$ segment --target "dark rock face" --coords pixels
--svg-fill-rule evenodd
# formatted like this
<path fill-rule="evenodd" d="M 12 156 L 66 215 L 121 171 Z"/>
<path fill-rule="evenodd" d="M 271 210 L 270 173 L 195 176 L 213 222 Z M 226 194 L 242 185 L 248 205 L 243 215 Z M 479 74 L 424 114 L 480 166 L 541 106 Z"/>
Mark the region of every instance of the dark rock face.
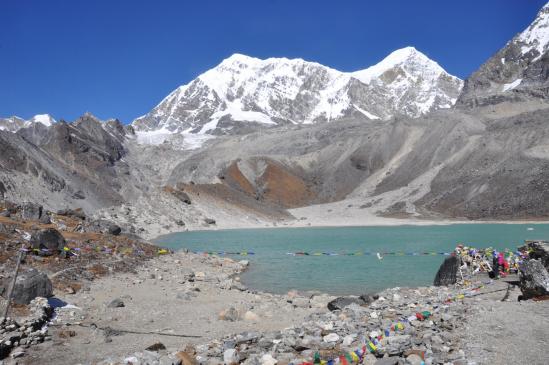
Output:
<path fill-rule="evenodd" d="M 26 272 L 18 274 L 12 297 L 14 302 L 20 304 L 29 304 L 35 297 L 50 297 L 53 293 L 52 283 L 46 274 L 35 269 L 31 269 Z M 4 288 L 8 288 L 11 281 L 9 278 L 4 284 Z M 4 290 L 4 295 L 7 295 L 7 290 Z"/>
<path fill-rule="evenodd" d="M 33 248 L 36 249 L 46 248 L 51 252 L 56 252 L 63 249 L 66 243 L 65 239 L 58 230 L 51 228 L 40 230 L 35 232 L 31 235 L 30 242 Z"/>
<path fill-rule="evenodd" d="M 434 286 L 446 286 L 455 284 L 457 280 L 457 275 L 459 268 L 460 264 L 460 260 L 455 256 L 451 256 L 446 258 L 439 268 L 434 280 Z"/>
<path fill-rule="evenodd" d="M 204 221 L 207 224 L 211 225 L 216 224 L 216 221 L 213 219 L 209 218 L 205 218 Z"/>
<path fill-rule="evenodd" d="M 341 310 L 346 307 L 352 304 L 356 304 L 362 306 L 368 305 L 370 301 L 366 300 L 362 296 L 360 297 L 347 296 L 345 297 L 339 297 L 329 302 L 327 306 L 330 311 Z"/>
<path fill-rule="evenodd" d="M 535 46 L 540 40 L 529 39 L 528 35 L 537 32 L 541 34 L 546 26 L 546 18 L 549 11 L 549 7 L 542 8 L 534 22 L 523 32 L 516 36 L 494 55 L 466 80 L 461 94 L 456 105 L 472 107 L 491 105 L 507 101 L 515 102 L 528 97 L 545 98 L 549 97 L 549 55 L 546 48 Z"/>
<path fill-rule="evenodd" d="M 539 296 L 549 295 L 549 274 L 540 260 L 530 259 L 522 263 L 519 269 L 520 286 L 524 299 L 528 299 Z"/>
<path fill-rule="evenodd" d="M 24 219 L 35 220 L 39 220 L 42 215 L 43 206 L 30 202 L 24 202 L 21 206 L 21 217 Z"/>

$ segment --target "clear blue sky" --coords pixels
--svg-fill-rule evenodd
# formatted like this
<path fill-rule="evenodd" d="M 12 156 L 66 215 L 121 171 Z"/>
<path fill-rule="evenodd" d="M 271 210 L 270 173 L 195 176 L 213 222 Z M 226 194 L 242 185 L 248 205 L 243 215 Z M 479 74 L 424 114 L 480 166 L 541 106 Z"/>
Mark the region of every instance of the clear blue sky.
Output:
<path fill-rule="evenodd" d="M 362 69 L 377 62 L 395 49 L 412 45 L 438 62 L 450 73 L 465 78 L 516 34 L 524 29 L 547 0 L 462 0 L 458 1 L 386 0 L 381 1 L 349 0 L 334 1 L 308 0 L 200 0 L 194 1 L 82 0 L 0 0 L 0 116 L 18 115 L 27 118 L 39 113 L 49 113 L 58 119 L 72 120 L 88 110 L 101 118 L 117 117 L 126 123 L 147 112 L 176 87 L 189 81 L 233 53 L 241 53 L 262 58 L 273 56 L 299 57 L 324 64 L 343 71 Z"/>

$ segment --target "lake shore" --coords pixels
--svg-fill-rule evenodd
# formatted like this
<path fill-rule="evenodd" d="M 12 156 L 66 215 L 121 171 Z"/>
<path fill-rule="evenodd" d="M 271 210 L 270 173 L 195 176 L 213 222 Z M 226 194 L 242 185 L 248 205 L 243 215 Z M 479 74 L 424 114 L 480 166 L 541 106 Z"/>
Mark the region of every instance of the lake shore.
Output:
<path fill-rule="evenodd" d="M 544 364 L 544 345 L 549 337 L 549 331 L 539 319 L 549 315 L 549 302 L 518 302 L 519 289 L 508 280 L 491 282 L 483 275 L 464 287 L 393 288 L 382 291 L 376 299 L 370 298 L 360 306 L 355 304 L 337 311 L 328 310 L 327 305 L 334 297 L 319 293 L 289 293 L 285 295 L 275 295 L 248 291 L 240 282 L 238 276 L 249 264 L 229 259 L 179 252 L 151 259 L 138 268 L 136 273 L 121 273 L 96 280 L 75 294 L 57 293 L 60 299 L 75 306 L 58 309 L 58 315 L 49 329 L 54 340 L 30 348 L 22 363 L 88 364 L 151 363 L 222 364 L 228 356 L 236 356 L 243 364 L 273 364 L 272 357 L 282 364 L 299 361 L 311 361 L 318 350 L 324 360 L 361 347 L 361 343 L 375 330 L 383 334 L 387 328 L 389 336 L 380 340 L 377 348 L 386 352 L 376 354 L 414 363 L 420 353 L 426 363 L 504 363 L 524 362 L 531 364 Z M 410 316 L 422 312 L 430 312 L 428 320 L 411 320 Z M 362 363 L 373 364 L 381 360 L 368 353 Z M 165 347 L 150 352 L 144 349 L 159 342 Z M 108 307 L 113 300 L 123 301 L 123 306 Z M 390 329 L 400 322 L 403 329 Z M 177 335 L 200 336 L 195 338 L 181 337 Z M 140 334 L 124 331 L 145 332 Z"/>
<path fill-rule="evenodd" d="M 534 225 L 545 224 L 549 224 L 549 221 L 541 220 L 505 220 L 501 221 L 495 220 L 455 220 L 445 219 L 437 220 L 376 217 L 378 218 L 370 221 L 350 220 L 327 222 L 318 222 L 314 223 L 296 220 L 282 223 L 234 224 L 230 222 L 221 222 L 214 225 L 202 225 L 190 226 L 183 230 L 177 230 L 159 229 L 155 226 L 152 234 L 146 234 L 142 237 L 155 243 L 170 234 L 199 231 L 231 230 L 240 229 L 258 229 L 267 228 L 280 229 L 303 228 L 323 228 L 356 227 L 380 227 L 403 226 L 438 226 L 468 224 L 503 224 L 514 225 L 529 224 Z"/>

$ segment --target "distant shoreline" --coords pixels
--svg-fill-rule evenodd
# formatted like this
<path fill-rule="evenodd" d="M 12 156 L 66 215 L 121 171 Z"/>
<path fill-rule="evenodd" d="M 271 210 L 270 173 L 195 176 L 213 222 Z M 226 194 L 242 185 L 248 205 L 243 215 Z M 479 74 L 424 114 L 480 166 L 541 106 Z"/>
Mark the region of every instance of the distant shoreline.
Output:
<path fill-rule="evenodd" d="M 379 221 L 372 224 L 351 224 L 346 225 L 342 224 L 320 224 L 316 225 L 310 224 L 299 224 L 300 221 L 286 225 L 249 225 L 223 226 L 225 225 L 206 227 L 189 227 L 185 230 L 179 231 L 173 231 L 161 234 L 152 238 L 147 240 L 157 245 L 157 241 L 166 236 L 179 233 L 194 232 L 224 231 L 239 230 L 283 229 L 302 228 L 349 228 L 372 227 L 379 227 L 412 226 L 437 226 L 475 224 L 494 224 L 517 225 L 538 225 L 549 224 L 549 221 L 534 220 L 514 221 L 480 221 L 450 220 L 419 220 L 401 219 L 401 222 L 388 221 L 384 223 Z"/>

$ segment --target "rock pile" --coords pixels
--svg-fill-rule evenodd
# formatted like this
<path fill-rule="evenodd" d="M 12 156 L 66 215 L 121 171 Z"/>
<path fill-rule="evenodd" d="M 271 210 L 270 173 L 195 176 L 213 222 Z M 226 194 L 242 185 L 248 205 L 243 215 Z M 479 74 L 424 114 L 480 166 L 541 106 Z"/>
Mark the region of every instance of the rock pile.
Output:
<path fill-rule="evenodd" d="M 449 301 L 448 297 L 456 297 L 461 291 L 455 288 L 438 287 L 413 289 L 389 288 L 374 298 L 342 297 L 330 302 L 331 311 L 315 312 L 309 315 L 305 321 L 297 326 L 274 332 L 246 332 L 214 340 L 198 346 L 191 351 L 187 362 L 174 362 L 174 364 L 241 364 L 256 365 L 313 363 L 314 358 L 325 360 L 361 355 L 363 364 L 438 364 L 446 363 L 461 364 L 467 363 L 457 331 L 468 316 L 468 306 L 459 301 Z M 174 355 L 153 353 L 144 351 L 129 356 L 135 363 L 145 363 L 153 359 L 160 362 L 170 360 Z M 237 312 L 229 307 L 218 320 L 236 320 Z"/>
<path fill-rule="evenodd" d="M 14 358 L 24 355 L 25 349 L 32 345 L 52 340 L 48 333 L 47 328 L 45 326 L 53 311 L 46 298 L 38 297 L 31 301 L 29 306 L 30 310 L 30 315 L 18 323 L 12 319 L 8 318 L 0 324 L 0 360 L 10 355 Z"/>

